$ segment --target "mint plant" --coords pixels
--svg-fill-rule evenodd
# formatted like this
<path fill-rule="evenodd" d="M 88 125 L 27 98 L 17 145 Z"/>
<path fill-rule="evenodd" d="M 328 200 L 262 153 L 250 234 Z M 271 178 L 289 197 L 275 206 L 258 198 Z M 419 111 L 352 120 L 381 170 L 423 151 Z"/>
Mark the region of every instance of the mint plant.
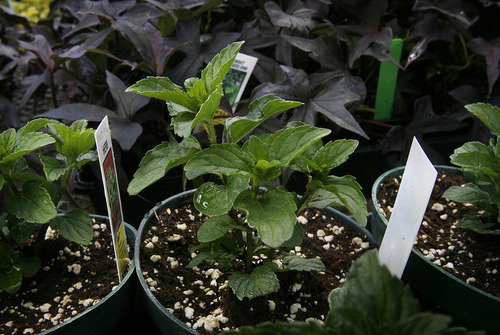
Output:
<path fill-rule="evenodd" d="M 462 168 L 464 172 L 471 176 L 471 181 L 462 187 L 458 186 L 451 186 L 443 195 L 443 197 L 462 203 L 470 203 L 484 210 L 484 214 L 480 216 L 474 216 L 468 215 L 463 217 L 457 225 L 458 227 L 465 228 L 484 234 L 500 234 L 500 108 L 489 104 L 479 103 L 471 104 L 464 106 L 467 110 L 477 117 L 489 128 L 491 133 L 494 137 L 490 139 L 488 145 L 478 142 L 469 142 L 458 148 L 454 152 L 450 157 L 452 163 Z"/>
<path fill-rule="evenodd" d="M 300 245 L 303 237 L 302 227 L 296 218 L 299 211 L 309 207 L 323 208 L 329 205 L 345 206 L 361 224 L 365 224 L 367 215 L 366 202 L 359 185 L 352 176 L 337 177 L 329 174 L 332 169 L 346 161 L 358 144 L 356 140 L 340 140 L 323 144 L 322 139 L 329 134 L 330 130 L 295 122 L 274 133 L 251 134 L 253 130 L 272 115 L 300 106 L 299 102 L 287 101 L 272 95 L 266 95 L 249 103 L 247 115 L 224 119 L 222 136 L 216 136 L 214 117 L 221 113 L 219 106 L 223 94 L 222 83 L 243 42 L 236 42 L 228 46 L 215 56 L 201 73 L 201 78 L 190 78 L 185 81 L 184 88 L 174 84 L 170 79 L 163 77 L 148 77 L 129 87 L 127 91 L 166 100 L 175 132 L 182 140 L 161 143 L 146 154 L 128 187 L 129 194 L 136 194 L 163 176 L 173 167 L 183 165 L 187 177 L 192 179 L 205 174 L 218 176 L 218 182 L 206 182 L 197 188 L 193 199 L 195 207 L 202 213 L 211 217 L 200 227 L 197 234 L 200 245 L 191 247 L 191 251 L 199 252 L 189 266 L 194 266 L 202 262 L 217 262 L 226 266 L 243 267 L 243 271 L 233 271 L 228 283 L 239 299 L 256 297 L 277 291 L 280 286 L 275 272 L 295 270 L 299 271 L 324 270 L 324 265 L 317 259 L 305 259 L 299 256 L 276 252 L 280 248 Z M 301 197 L 289 192 L 283 186 L 273 186 L 285 167 L 308 175 L 308 181 L 305 194 Z M 210 144 L 205 147 L 191 134 L 196 126 L 206 132 Z M 264 260 L 257 265 L 254 261 L 254 255 L 265 255 Z M 284 267 L 279 267 L 273 262 L 276 257 Z"/>
<path fill-rule="evenodd" d="M 74 173 L 85 164 L 96 159 L 97 155 L 92 149 L 94 145 L 94 130 L 87 127 L 87 120 L 74 121 L 69 127 L 57 121 L 45 119 L 36 119 L 29 122 L 22 128 L 17 131 L 11 128 L 0 134 L 0 189 L 7 188 L 11 194 L 6 203 L 7 212 L 0 215 L 0 288 L 10 293 L 16 293 L 22 285 L 22 278 L 34 275 L 41 266 L 40 254 L 48 227 L 59 231 L 64 238 L 85 245 L 89 244 L 93 236 L 93 226 L 89 215 L 81 209 L 73 209 L 58 216 L 58 209 L 62 202 L 62 197 L 67 190 Z M 29 169 L 26 156 L 53 145 L 58 154 L 54 157 L 36 154 L 43 168 L 44 175 L 36 174 Z M 20 251 L 32 234 L 35 234 L 33 251 L 25 254 Z M 38 131 L 44 127 L 46 132 Z"/>

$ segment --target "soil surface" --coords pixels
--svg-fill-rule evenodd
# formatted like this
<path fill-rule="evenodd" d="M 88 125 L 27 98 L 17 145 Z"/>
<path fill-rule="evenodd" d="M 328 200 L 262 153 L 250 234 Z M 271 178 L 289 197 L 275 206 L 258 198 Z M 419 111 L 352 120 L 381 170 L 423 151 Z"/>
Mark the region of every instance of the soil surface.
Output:
<path fill-rule="evenodd" d="M 118 286 L 118 278 L 112 241 L 108 223 L 103 220 L 94 220 L 94 238 L 88 246 L 83 246 L 59 237 L 57 232 L 53 232 L 53 236 L 45 241 L 42 258 L 42 269 L 32 278 L 23 278 L 23 285 L 17 294 L 11 295 L 0 290 L 0 334 L 36 334 L 53 327 L 73 317 L 97 303 L 112 291 L 113 287 Z M 133 258 L 129 250 L 129 259 Z"/>
<path fill-rule="evenodd" d="M 206 218 L 196 210 L 189 199 L 185 199 L 184 204 L 178 209 L 157 213 L 160 222 L 151 225 L 145 234 L 141 247 L 141 267 L 145 278 L 156 298 L 179 319 L 203 334 L 239 327 L 243 325 L 255 325 L 262 322 L 279 320 L 288 321 L 315 318 L 321 321 L 325 318 L 329 309 L 327 299 L 329 292 L 340 285 L 344 280 L 352 261 L 356 259 L 370 247 L 365 237 L 344 227 L 342 223 L 316 210 L 309 210 L 299 215 L 299 222 L 303 223 L 305 237 L 301 246 L 284 250 L 295 254 L 321 258 L 327 270 L 323 272 L 299 272 L 293 271 L 277 273 L 280 283 L 280 292 L 250 300 L 246 297 L 240 302 L 227 285 L 230 269 L 217 264 L 202 263 L 193 269 L 186 266 L 195 255 L 188 251 L 189 245 L 197 245 L 196 232 Z"/>
<path fill-rule="evenodd" d="M 458 228 L 455 224 L 465 215 L 476 215 L 480 214 L 480 209 L 470 204 L 457 203 L 441 197 L 448 187 L 464 185 L 468 181 L 460 174 L 455 174 L 450 172 L 438 171 L 438 175 L 416 242 L 416 246 L 429 260 L 460 279 L 484 291 L 500 297 L 500 235 L 480 234 L 470 230 Z M 384 214 L 388 220 L 393 207 L 401 179 L 390 177 L 381 183 L 377 196 L 378 202 Z"/>

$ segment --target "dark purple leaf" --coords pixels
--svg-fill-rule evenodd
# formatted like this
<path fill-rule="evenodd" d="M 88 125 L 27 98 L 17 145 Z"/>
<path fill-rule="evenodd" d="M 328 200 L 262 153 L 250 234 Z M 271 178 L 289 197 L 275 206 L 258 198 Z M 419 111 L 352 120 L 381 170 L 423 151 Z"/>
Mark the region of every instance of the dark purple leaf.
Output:
<path fill-rule="evenodd" d="M 349 64 L 350 68 L 352 68 L 356 60 L 363 55 L 370 55 L 374 56 L 381 61 L 390 60 L 394 61 L 388 54 L 392 47 L 392 31 L 389 27 L 385 27 L 378 31 L 368 31 L 364 33 L 361 37 L 353 39 L 352 42 L 351 51 L 349 57 Z M 376 49 L 374 48 L 368 49 L 374 44 L 378 45 Z"/>
<path fill-rule="evenodd" d="M 488 93 L 491 94 L 493 90 L 493 86 L 497 80 L 499 75 L 500 48 L 500 38 L 495 39 L 492 43 L 486 42 L 483 38 L 479 37 L 470 41 L 468 45 L 475 53 L 484 56 L 486 61 L 487 66 L 488 88 Z"/>
<path fill-rule="evenodd" d="M 420 37 L 421 38 L 414 46 L 410 52 L 405 65 L 405 69 L 414 61 L 420 57 L 427 49 L 429 43 L 433 41 L 442 40 L 451 43 L 454 41 L 455 32 L 452 27 L 448 26 L 441 28 L 439 22 L 437 13 L 429 13 L 418 23 L 416 25 L 410 36 L 412 38 Z"/>
<path fill-rule="evenodd" d="M 127 120 L 110 118 L 109 123 L 110 121 L 111 137 L 117 141 L 122 149 L 126 151 L 131 149 L 137 139 L 142 133 L 143 128 L 140 124 L 135 122 L 131 122 Z"/>
<path fill-rule="evenodd" d="M 428 0 L 416 0 L 412 10 L 416 11 L 433 10 L 462 22 L 467 28 L 471 26 L 478 18 L 469 19 L 463 9 L 468 7 L 469 3 L 459 0 L 443 0 L 436 2 L 438 3 Z"/>
<path fill-rule="evenodd" d="M 96 26 L 100 24 L 100 21 L 98 17 L 94 15 L 89 15 L 82 16 L 82 19 L 71 29 L 65 33 L 62 37 L 62 39 L 66 39 L 66 38 L 83 29 L 84 29 Z"/>
<path fill-rule="evenodd" d="M 0 94 L 0 133 L 10 128 L 15 128 L 15 129 L 19 128 L 19 114 L 17 109 L 15 105 L 8 99 Z"/>
<path fill-rule="evenodd" d="M 53 55 L 53 51 L 51 47 L 46 39 L 43 35 L 34 35 L 34 38 L 33 42 L 27 42 L 19 40 L 18 42 L 20 47 L 30 51 L 36 54 L 45 65 L 52 71 L 55 69 L 55 63 L 51 56 Z"/>
<path fill-rule="evenodd" d="M 124 119 L 128 120 L 132 120 L 137 111 L 146 105 L 150 100 L 150 98 L 135 93 L 125 92 L 127 86 L 117 77 L 110 72 L 106 70 L 106 81 L 109 87 L 111 93 L 114 99 L 117 111 L 118 116 Z"/>
<path fill-rule="evenodd" d="M 25 78 L 24 78 L 23 82 L 26 83 L 26 82 L 30 82 L 29 86 L 24 94 L 22 99 L 20 103 L 19 104 L 19 108 L 22 108 L 35 92 L 42 84 L 44 84 L 49 87 L 50 87 L 50 71 L 47 67 L 41 75 L 32 75 Z"/>
<path fill-rule="evenodd" d="M 82 15 L 87 14 L 91 14 L 99 16 L 105 18 L 110 21 L 114 22 L 118 15 L 118 11 L 110 4 L 108 0 L 94 1 L 86 0 L 82 5 L 78 14 Z"/>
<path fill-rule="evenodd" d="M 308 33 L 317 23 L 311 18 L 316 15 L 318 15 L 316 11 L 306 8 L 299 8 L 290 13 L 285 12 L 280 5 L 273 1 L 265 2 L 265 9 L 271 20 L 275 26 L 288 29 L 295 30 L 301 33 Z"/>
<path fill-rule="evenodd" d="M 113 30 L 111 27 L 102 30 L 97 33 L 89 33 L 87 39 L 83 43 L 75 45 L 63 53 L 57 55 L 53 55 L 53 58 L 57 60 L 59 64 L 68 59 L 76 59 L 82 57 L 86 53 L 88 49 L 94 49 L 98 47 Z"/>
<path fill-rule="evenodd" d="M 461 104 L 464 105 L 470 104 L 479 101 L 479 94 L 477 88 L 473 86 L 469 85 L 464 85 L 459 87 L 448 92 L 449 95 L 451 96 Z"/>
<path fill-rule="evenodd" d="M 205 12 L 219 5 L 225 1 L 223 0 L 208 0 L 206 1 L 183 1 L 181 7 L 175 8 L 173 9 L 175 17 L 179 20 L 192 20 L 199 16 Z M 200 6 L 198 8 L 193 10 L 193 8 Z"/>

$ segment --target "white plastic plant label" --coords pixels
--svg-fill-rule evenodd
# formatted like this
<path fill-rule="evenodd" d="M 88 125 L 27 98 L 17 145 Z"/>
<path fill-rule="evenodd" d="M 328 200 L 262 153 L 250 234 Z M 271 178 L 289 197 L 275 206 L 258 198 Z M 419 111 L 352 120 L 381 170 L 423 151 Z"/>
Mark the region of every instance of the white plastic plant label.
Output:
<path fill-rule="evenodd" d="M 258 58 L 249 55 L 238 53 L 231 67 L 223 81 L 223 86 L 224 92 L 228 99 L 230 104 L 235 111 L 237 104 L 240 100 L 244 90 L 253 71 L 258 60 Z"/>
<path fill-rule="evenodd" d="M 116 261 L 119 277 L 119 281 L 121 282 L 125 274 L 128 261 L 128 255 L 126 241 L 125 228 L 123 222 L 123 216 L 115 163 L 108 117 L 106 115 L 95 132 L 96 145 L 98 152 L 101 174 L 103 182 L 105 195 L 109 217 L 110 226 L 114 248 Z"/>
<path fill-rule="evenodd" d="M 415 137 L 414 137 L 405 169 L 403 174 L 401 183 L 390 219 L 382 241 L 380 246 L 378 255 L 380 262 L 388 267 L 392 274 L 400 278 L 403 273 L 417 235 L 437 177 L 437 172 L 423 150 Z"/>

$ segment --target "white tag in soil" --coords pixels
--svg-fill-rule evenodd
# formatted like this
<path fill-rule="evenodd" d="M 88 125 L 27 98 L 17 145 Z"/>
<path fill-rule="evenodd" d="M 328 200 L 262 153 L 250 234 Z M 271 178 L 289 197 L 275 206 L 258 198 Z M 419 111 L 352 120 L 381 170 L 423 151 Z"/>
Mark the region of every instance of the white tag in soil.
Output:
<path fill-rule="evenodd" d="M 389 222 L 379 249 L 379 258 L 380 262 L 388 267 L 392 274 L 400 278 L 402 275 L 418 232 L 436 180 L 437 172 L 416 139 L 417 138 L 413 138 L 412 146 L 403 175 L 402 181 L 399 189 Z"/>
<path fill-rule="evenodd" d="M 104 189 L 109 217 L 110 226 L 114 248 L 117 267 L 120 282 L 124 278 L 128 260 L 128 255 L 126 241 L 125 228 L 123 222 L 123 215 L 115 163 L 111 137 L 111 133 L 107 116 L 106 115 L 95 132 L 95 137 Z"/>

